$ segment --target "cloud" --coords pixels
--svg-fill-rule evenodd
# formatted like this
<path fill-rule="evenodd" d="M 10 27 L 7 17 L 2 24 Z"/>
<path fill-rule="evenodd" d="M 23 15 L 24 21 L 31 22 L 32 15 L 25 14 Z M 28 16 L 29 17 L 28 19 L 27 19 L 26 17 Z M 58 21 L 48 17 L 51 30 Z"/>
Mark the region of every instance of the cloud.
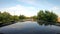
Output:
<path fill-rule="evenodd" d="M 38 10 L 34 7 L 30 6 L 31 7 L 26 7 L 21 5 L 17 5 L 12 7 L 6 8 L 4 8 L 0 10 L 0 11 L 4 12 L 4 11 L 8 12 L 13 15 L 18 15 L 22 14 L 27 16 L 31 16 L 36 15 L 37 11 Z"/>
<path fill-rule="evenodd" d="M 52 7 L 52 10 L 59 10 L 60 8 L 55 6 L 56 7 Z"/>
<path fill-rule="evenodd" d="M 18 15 L 23 14 L 27 16 L 31 16 L 36 15 L 38 11 L 42 9 L 42 10 L 46 10 L 46 9 L 51 11 L 51 10 L 59 15 L 60 13 L 60 7 L 53 5 L 55 4 L 50 3 L 46 0 L 42 1 L 44 0 L 16 0 L 21 3 L 19 4 L 18 5 L 7 8 L 3 8 L 1 9 L 2 13 L 4 11 L 6 11 L 12 14 L 13 16 L 15 11 L 15 15 Z"/>
<path fill-rule="evenodd" d="M 16 1 L 22 2 L 28 4 L 35 6 L 39 7 L 38 6 L 40 7 L 41 6 L 44 6 L 42 7 L 49 5 L 47 6 L 51 6 L 53 5 L 46 0 L 18 0 Z"/>
<path fill-rule="evenodd" d="M 56 6 L 53 7 L 49 9 L 51 10 L 55 13 L 60 17 L 60 7 Z"/>
<path fill-rule="evenodd" d="M 17 1 L 21 2 L 32 5 L 33 6 L 39 6 L 38 0 L 19 0 Z"/>
<path fill-rule="evenodd" d="M 21 2 L 32 4 L 36 4 L 34 3 L 38 0 L 17 0 Z"/>

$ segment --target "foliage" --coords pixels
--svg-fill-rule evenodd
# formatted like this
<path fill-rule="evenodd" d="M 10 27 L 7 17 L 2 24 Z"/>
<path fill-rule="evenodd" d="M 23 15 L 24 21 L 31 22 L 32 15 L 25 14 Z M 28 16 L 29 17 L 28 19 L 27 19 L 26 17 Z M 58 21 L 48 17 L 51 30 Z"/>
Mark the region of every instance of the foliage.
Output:
<path fill-rule="evenodd" d="M 12 15 L 8 14 L 10 13 L 4 12 L 0 14 L 0 22 L 4 23 L 9 22 L 10 22 L 10 16 Z"/>
<path fill-rule="evenodd" d="M 25 17 L 27 16 L 22 15 L 18 16 L 16 15 L 12 16 L 11 14 L 7 12 L 3 12 L 3 14 L 0 10 L 0 24 L 3 23 L 3 24 L 8 23 L 10 23 L 16 21 L 16 22 L 21 20 L 22 21 L 25 19 L 29 19 L 33 18 L 34 21 L 39 20 L 39 21 L 43 21 L 47 23 L 50 22 L 48 23 L 53 22 L 53 23 L 57 22 L 57 17 L 58 17 L 55 13 L 45 10 L 46 11 L 40 10 L 37 15 L 38 16 Z M 41 22 L 41 24 L 42 24 L 42 23 Z"/>
<path fill-rule="evenodd" d="M 25 19 L 26 17 L 24 15 L 20 15 L 19 18 L 21 20 Z"/>
<path fill-rule="evenodd" d="M 55 13 L 45 10 L 46 11 L 40 10 L 37 15 L 38 20 L 42 20 L 46 22 L 50 22 L 48 23 L 53 22 L 53 23 L 57 22 L 57 19 L 58 17 Z"/>
<path fill-rule="evenodd" d="M 19 21 L 19 16 L 15 15 L 10 17 L 11 21 Z"/>
<path fill-rule="evenodd" d="M 14 16 L 13 17 L 15 21 L 19 21 L 19 17 L 16 15 Z"/>
<path fill-rule="evenodd" d="M 11 15 L 7 12 L 5 12 L 1 13 L 0 11 L 0 23 L 7 24 L 11 23 L 13 21 L 14 22 L 15 20 L 15 22 L 19 21 L 19 16 L 14 15 L 14 16 Z"/>
<path fill-rule="evenodd" d="M 31 17 L 35 22 L 37 20 L 37 16 L 33 16 Z"/>

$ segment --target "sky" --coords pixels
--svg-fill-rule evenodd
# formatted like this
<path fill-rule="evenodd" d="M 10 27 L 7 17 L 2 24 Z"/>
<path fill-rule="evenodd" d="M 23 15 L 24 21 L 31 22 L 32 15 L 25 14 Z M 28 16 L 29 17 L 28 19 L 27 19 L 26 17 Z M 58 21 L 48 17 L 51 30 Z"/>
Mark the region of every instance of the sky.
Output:
<path fill-rule="evenodd" d="M 18 15 L 19 16 L 20 15 L 31 16 L 38 15 L 36 14 L 40 11 L 38 10 L 47 10 L 52 11 L 58 15 L 60 18 L 60 0 L 0 0 L 0 11 L 3 12 L 5 11 L 8 12 L 12 15 Z"/>

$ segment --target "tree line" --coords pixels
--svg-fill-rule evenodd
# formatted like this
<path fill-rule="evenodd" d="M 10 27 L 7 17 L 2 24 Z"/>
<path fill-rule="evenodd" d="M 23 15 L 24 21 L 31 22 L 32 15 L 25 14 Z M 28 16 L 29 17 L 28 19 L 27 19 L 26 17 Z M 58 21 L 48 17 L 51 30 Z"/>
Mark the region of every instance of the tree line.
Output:
<path fill-rule="evenodd" d="M 40 24 L 44 24 L 42 23 L 47 24 L 56 24 L 58 21 L 57 22 L 58 18 L 57 20 L 58 17 L 59 16 L 52 11 L 44 10 L 46 11 L 40 10 L 37 15 L 37 19 Z"/>
<path fill-rule="evenodd" d="M 7 12 L 2 12 L 4 13 L 0 12 L 0 25 L 5 25 L 6 23 L 6 25 L 14 23 L 19 21 L 25 19 L 25 16 L 23 15 L 18 16 L 16 15 L 11 15 L 11 14 Z"/>
<path fill-rule="evenodd" d="M 2 12 L 4 13 L 0 12 L 0 25 L 2 23 L 3 24 L 7 24 L 20 21 L 24 19 L 28 19 L 31 18 L 35 21 L 37 21 L 41 23 L 41 21 L 43 21 L 47 23 L 48 22 L 56 23 L 57 22 L 57 18 L 58 18 L 57 14 L 54 13 L 54 12 L 46 10 L 45 11 L 41 10 L 36 14 L 38 15 L 35 16 L 27 17 L 23 15 L 18 16 L 16 15 L 11 15 L 11 14 L 7 12 Z"/>

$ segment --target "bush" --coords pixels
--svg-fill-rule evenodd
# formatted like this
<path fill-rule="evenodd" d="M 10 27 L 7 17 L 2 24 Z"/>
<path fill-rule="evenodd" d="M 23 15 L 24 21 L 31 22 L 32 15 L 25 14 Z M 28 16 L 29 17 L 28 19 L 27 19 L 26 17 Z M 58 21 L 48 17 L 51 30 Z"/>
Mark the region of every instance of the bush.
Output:
<path fill-rule="evenodd" d="M 41 10 L 40 10 L 37 15 L 37 19 L 38 18 L 37 20 L 42 20 L 43 21 L 48 22 L 51 23 L 49 22 L 56 23 L 57 21 L 58 16 L 54 13 L 46 10 L 45 11 Z"/>

